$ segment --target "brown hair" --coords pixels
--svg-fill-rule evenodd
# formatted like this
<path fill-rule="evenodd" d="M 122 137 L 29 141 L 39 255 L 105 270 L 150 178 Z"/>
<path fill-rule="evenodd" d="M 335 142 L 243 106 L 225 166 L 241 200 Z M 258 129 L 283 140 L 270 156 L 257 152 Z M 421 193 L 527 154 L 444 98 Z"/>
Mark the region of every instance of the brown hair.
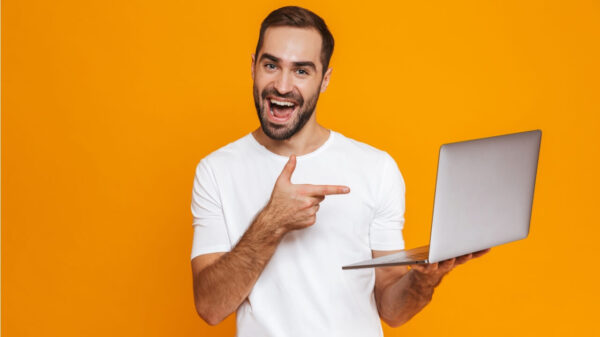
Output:
<path fill-rule="evenodd" d="M 295 6 L 286 6 L 272 11 L 263 21 L 261 25 L 259 37 L 254 57 L 258 57 L 258 53 L 263 44 L 264 33 L 268 27 L 287 26 L 302 28 L 314 28 L 319 32 L 322 38 L 321 55 L 321 62 L 323 66 L 323 76 L 327 69 L 333 52 L 334 44 L 334 39 L 323 19 L 314 13 L 306 9 Z"/>

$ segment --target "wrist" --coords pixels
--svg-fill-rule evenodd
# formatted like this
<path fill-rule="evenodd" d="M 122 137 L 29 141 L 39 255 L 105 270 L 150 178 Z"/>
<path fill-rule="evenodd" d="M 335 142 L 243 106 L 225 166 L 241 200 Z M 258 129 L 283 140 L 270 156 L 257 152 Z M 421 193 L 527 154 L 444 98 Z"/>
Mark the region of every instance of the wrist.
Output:
<path fill-rule="evenodd" d="M 272 212 L 268 204 L 258 215 L 255 222 L 263 231 L 265 231 L 267 236 L 274 239 L 278 242 L 288 231 L 285 226 L 282 226 L 277 219 L 273 214 L 277 212 Z"/>
<path fill-rule="evenodd" d="M 436 282 L 436 277 L 432 274 L 425 272 L 419 270 L 411 267 L 410 272 L 414 281 L 419 284 L 430 287 L 435 286 Z"/>
<path fill-rule="evenodd" d="M 416 293 L 427 299 L 431 299 L 435 288 L 438 283 L 439 285 L 439 280 L 437 280 L 431 275 L 424 273 L 418 271 L 414 269 L 411 269 L 408 274 L 410 278 L 412 286 Z"/>

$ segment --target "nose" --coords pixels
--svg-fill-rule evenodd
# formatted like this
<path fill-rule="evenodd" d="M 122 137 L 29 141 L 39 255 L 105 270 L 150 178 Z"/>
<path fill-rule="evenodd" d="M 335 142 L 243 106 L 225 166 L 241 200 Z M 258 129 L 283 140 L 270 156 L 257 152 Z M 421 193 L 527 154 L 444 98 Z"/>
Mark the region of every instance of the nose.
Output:
<path fill-rule="evenodd" d="M 293 87 L 292 78 L 288 72 L 283 71 L 281 72 L 280 72 L 274 84 L 275 89 L 277 90 L 279 94 L 284 95 L 292 91 Z"/>

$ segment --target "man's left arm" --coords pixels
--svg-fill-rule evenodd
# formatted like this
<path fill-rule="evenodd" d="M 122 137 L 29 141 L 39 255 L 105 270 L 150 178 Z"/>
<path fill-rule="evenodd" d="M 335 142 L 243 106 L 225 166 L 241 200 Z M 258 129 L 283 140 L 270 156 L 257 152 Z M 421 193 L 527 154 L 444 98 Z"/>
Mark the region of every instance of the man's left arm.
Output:
<path fill-rule="evenodd" d="M 444 276 L 456 266 L 487 253 L 489 249 L 432 264 L 414 265 L 409 268 L 405 266 L 379 267 L 375 269 L 376 274 L 375 289 L 375 297 L 380 318 L 392 327 L 400 326 L 409 320 L 420 311 L 431 301 L 435 287 L 439 284 Z M 383 251 L 373 250 L 372 254 L 374 258 L 395 253 L 399 251 Z"/>

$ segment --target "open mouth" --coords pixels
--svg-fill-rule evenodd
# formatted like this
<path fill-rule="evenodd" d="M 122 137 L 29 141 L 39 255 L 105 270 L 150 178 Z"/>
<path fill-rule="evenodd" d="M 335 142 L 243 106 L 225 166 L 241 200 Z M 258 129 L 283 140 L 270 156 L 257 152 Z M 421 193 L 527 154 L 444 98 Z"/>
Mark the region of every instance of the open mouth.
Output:
<path fill-rule="evenodd" d="M 286 100 L 278 98 L 266 98 L 267 108 L 269 112 L 269 117 L 273 122 L 278 123 L 282 123 L 286 122 L 290 119 L 297 108 L 297 103 L 293 101 Z"/>

